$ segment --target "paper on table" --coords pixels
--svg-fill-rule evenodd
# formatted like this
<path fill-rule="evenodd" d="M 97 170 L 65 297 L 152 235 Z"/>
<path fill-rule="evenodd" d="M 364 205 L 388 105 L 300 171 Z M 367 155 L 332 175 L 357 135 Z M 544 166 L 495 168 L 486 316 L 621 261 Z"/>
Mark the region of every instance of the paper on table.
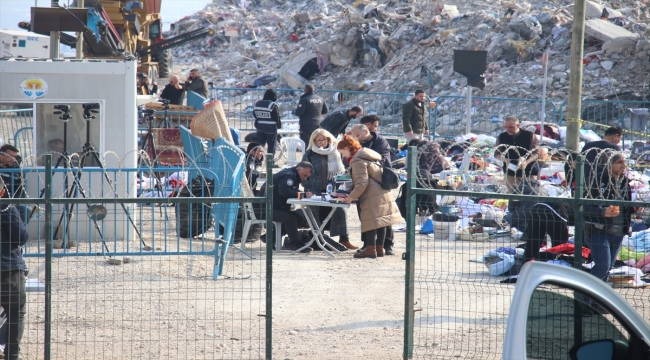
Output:
<path fill-rule="evenodd" d="M 312 197 L 307 199 L 307 200 L 316 201 L 323 201 L 322 197 L 323 196 L 319 195 L 313 194 Z M 329 201 L 334 199 L 331 196 L 327 195 L 325 195 L 325 199 L 324 201 Z"/>

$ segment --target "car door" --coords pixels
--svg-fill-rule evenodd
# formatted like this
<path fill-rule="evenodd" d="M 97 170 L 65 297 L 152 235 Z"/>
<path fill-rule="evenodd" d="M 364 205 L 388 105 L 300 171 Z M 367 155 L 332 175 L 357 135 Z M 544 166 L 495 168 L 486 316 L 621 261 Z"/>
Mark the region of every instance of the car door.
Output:
<path fill-rule="evenodd" d="M 589 274 L 575 269 L 539 262 L 530 262 L 523 267 L 518 279 L 508 319 L 504 344 L 503 359 L 508 360 L 532 359 L 611 360 L 650 360 L 650 326 L 623 298 L 604 282 Z"/>

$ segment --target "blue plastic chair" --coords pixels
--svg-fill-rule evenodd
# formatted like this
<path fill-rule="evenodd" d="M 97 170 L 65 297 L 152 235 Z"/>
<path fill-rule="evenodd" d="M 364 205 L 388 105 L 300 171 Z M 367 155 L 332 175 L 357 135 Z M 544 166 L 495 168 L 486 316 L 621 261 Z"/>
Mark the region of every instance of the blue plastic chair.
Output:
<path fill-rule="evenodd" d="M 193 91 L 187 91 L 187 106 L 189 106 L 193 107 L 198 110 L 203 110 L 204 106 L 203 105 L 206 101 L 207 99 L 201 95 Z"/>
<path fill-rule="evenodd" d="M 184 147 L 190 166 L 188 173 L 189 179 L 192 179 L 200 174 L 209 180 L 216 176 L 213 197 L 241 197 L 241 184 L 244 178 L 245 166 L 245 153 L 236 146 L 222 138 L 207 142 L 195 136 L 185 127 L 179 126 Z M 234 244 L 234 235 L 239 207 L 239 203 L 216 203 L 211 210 L 211 215 L 215 221 L 215 236 L 218 240 L 220 234 L 219 224 L 224 227 L 223 242 L 217 241 L 215 252 L 215 266 L 212 279 L 216 280 L 222 273 L 229 245 Z M 201 168 L 212 170 L 202 173 Z"/>

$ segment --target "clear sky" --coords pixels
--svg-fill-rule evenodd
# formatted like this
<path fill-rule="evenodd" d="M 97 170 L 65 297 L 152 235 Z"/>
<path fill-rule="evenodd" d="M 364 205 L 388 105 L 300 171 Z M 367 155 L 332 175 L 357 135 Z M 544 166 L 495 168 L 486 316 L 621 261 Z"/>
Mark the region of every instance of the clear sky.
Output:
<path fill-rule="evenodd" d="M 40 7 L 50 7 L 52 0 L 0 0 L 0 29 L 18 30 L 18 22 L 23 21 L 30 21 L 30 8 L 37 4 Z M 163 20 L 164 30 L 168 30 L 170 24 L 184 17 L 195 13 L 203 9 L 207 4 L 212 3 L 212 0 L 162 0 L 161 12 L 161 16 Z M 60 5 L 64 6 L 72 3 L 72 0 L 59 0 Z M 65 46 L 61 50 L 67 53 L 75 51 Z"/>

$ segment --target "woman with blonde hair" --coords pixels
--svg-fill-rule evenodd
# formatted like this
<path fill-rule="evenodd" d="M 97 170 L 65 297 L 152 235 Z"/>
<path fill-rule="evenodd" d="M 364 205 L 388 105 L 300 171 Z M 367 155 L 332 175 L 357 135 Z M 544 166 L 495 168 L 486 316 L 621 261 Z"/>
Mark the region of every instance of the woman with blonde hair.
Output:
<path fill-rule="evenodd" d="M 310 162 L 315 169 L 307 181 L 307 184 L 303 183 L 304 189 L 318 195 L 325 193 L 329 183 L 334 189 L 335 181 L 335 175 L 346 172 L 340 154 L 336 149 L 337 141 L 333 135 L 324 129 L 317 129 L 310 135 L 310 140 L 302 160 Z M 327 225 L 325 229 L 329 230 L 330 236 L 339 236 L 339 243 L 349 249 L 355 250 L 359 248 L 350 243 L 347 226 L 347 218 L 346 213 L 343 209 L 337 208 Z M 318 213 L 318 217 L 321 222 L 326 218 L 330 210 L 329 208 L 315 207 L 312 212 Z"/>
<path fill-rule="evenodd" d="M 353 189 L 344 200 L 347 204 L 359 199 L 358 206 L 362 233 L 364 233 L 365 249 L 361 252 L 355 254 L 354 258 L 375 258 L 384 256 L 384 242 L 387 228 L 401 221 L 401 216 L 392 194 L 391 190 L 385 189 L 381 186 L 383 168 L 381 164 L 382 158 L 380 154 L 368 148 L 362 148 L 360 142 L 346 134 L 343 139 L 337 144 L 337 149 L 350 164 L 349 170 L 353 184 Z"/>

